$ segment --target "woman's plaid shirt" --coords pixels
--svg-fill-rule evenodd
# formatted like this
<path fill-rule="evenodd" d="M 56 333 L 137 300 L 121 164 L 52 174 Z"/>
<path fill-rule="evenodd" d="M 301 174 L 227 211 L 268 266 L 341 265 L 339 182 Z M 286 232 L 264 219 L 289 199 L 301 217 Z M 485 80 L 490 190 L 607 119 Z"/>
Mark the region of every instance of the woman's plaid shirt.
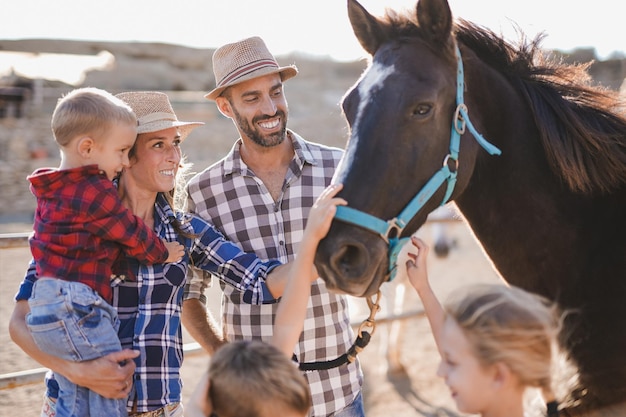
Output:
<path fill-rule="evenodd" d="M 196 216 L 187 215 L 184 219 L 183 230 L 198 235 L 195 239 L 179 237 L 173 226 L 174 213 L 163 196 L 159 194 L 155 207 L 155 233 L 168 241 L 178 240 L 186 247 L 186 254 L 179 263 L 140 265 L 136 260 L 128 258 L 128 268 L 136 273 L 136 280 L 117 282 L 113 289 L 113 304 L 117 309 L 120 321 L 119 336 L 123 347 L 141 352 L 136 362 L 133 388 L 129 396 L 128 405 L 129 411 L 136 399 L 138 413 L 152 411 L 171 403 L 181 402 L 182 383 L 180 373 L 183 357 L 183 343 L 181 329 L 181 308 L 187 268 L 191 264 L 206 271 L 223 273 L 227 280 L 234 281 L 246 277 L 246 282 L 252 282 L 251 277 L 260 277 L 254 289 L 252 285 L 238 287 L 242 291 L 269 293 L 263 284 L 268 273 L 281 263 L 274 260 L 262 263 L 254 254 L 244 252 L 236 245 L 226 240 L 213 226 Z M 31 265 L 15 299 L 28 299 L 32 290 L 32 283 L 36 280 L 34 264 Z M 48 380 L 48 393 L 54 397 L 56 384 Z"/>
<path fill-rule="evenodd" d="M 285 263 L 293 259 L 298 245 L 302 238 L 309 211 L 315 200 L 329 184 L 342 153 L 342 150 L 308 142 L 289 130 L 295 153 L 287 173 L 280 199 L 275 202 L 263 183 L 241 159 L 238 141 L 226 157 L 190 180 L 188 187 L 190 209 L 217 227 L 229 239 L 239 244 L 247 252 L 253 252 L 263 259 L 277 259 Z M 320 278 L 313 285 L 303 332 L 294 352 L 300 362 L 314 362 L 332 360 L 345 353 L 355 340 L 350 324 L 346 297 L 329 292 Z M 222 302 L 223 324 L 227 340 L 248 339 L 270 340 L 278 301 L 271 298 L 256 298 L 252 305 L 237 288 L 224 282 L 223 277 L 219 276 L 224 296 Z M 313 416 L 331 415 L 349 405 L 359 392 L 362 384 L 362 373 L 358 362 L 336 368 L 306 373 L 313 398 Z M 194 281 L 185 297 L 203 299 L 202 293 L 210 277 L 194 274 Z"/>

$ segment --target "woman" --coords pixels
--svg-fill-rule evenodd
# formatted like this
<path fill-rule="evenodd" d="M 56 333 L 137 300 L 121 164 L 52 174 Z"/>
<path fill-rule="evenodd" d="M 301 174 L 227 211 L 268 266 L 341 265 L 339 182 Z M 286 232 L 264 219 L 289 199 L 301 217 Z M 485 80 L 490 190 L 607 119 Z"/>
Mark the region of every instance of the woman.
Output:
<path fill-rule="evenodd" d="M 231 271 L 245 269 L 251 274 L 265 276 L 280 264 L 276 261 L 261 262 L 252 254 L 247 254 L 225 239 L 210 225 L 197 217 L 174 210 L 177 178 L 181 178 L 183 161 L 180 145 L 192 129 L 203 123 L 178 121 L 166 95 L 158 92 L 130 92 L 116 95 L 131 106 L 138 118 L 138 136 L 130 155 L 130 165 L 119 178 L 118 187 L 122 202 L 163 238 L 169 241 L 177 240 L 186 247 L 186 253 L 181 262 L 146 266 L 130 258 L 117 267 L 122 271 L 130 271 L 134 277 L 118 276 L 113 286 L 113 304 L 117 308 L 120 321 L 119 336 L 124 350 L 92 361 L 79 363 L 64 361 L 40 351 L 27 332 L 24 319 L 28 311 L 27 300 L 36 277 L 31 266 L 16 298 L 17 302 L 9 326 L 12 339 L 28 354 L 43 365 L 65 376 L 73 382 L 109 398 L 128 398 L 127 408 L 131 416 L 182 416 L 180 369 L 183 357 L 180 314 L 187 267 L 191 264 L 208 271 Z M 42 415 L 54 415 L 55 381 L 51 376 L 47 379 L 48 393 Z M 242 291 L 267 291 L 263 279 L 258 288 L 241 288 Z M 219 337 L 216 333 L 215 338 L 219 344 Z"/>

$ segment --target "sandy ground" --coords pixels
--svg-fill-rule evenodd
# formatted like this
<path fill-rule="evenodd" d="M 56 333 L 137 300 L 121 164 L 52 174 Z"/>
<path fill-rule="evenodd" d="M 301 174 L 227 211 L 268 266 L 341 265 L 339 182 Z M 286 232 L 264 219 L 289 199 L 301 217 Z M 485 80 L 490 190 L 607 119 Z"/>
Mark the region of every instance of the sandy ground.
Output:
<path fill-rule="evenodd" d="M 430 417 L 459 416 L 444 384 L 435 374 L 439 358 L 425 318 L 415 317 L 404 321 L 401 343 L 401 359 L 406 371 L 394 374 L 387 373 L 385 356 L 387 324 L 379 324 L 369 346 L 359 355 L 365 375 L 364 392 L 365 407 L 368 417 L 406 417 L 423 416 Z M 429 261 L 429 267 L 434 289 L 442 298 L 451 290 L 467 283 L 480 282 L 499 282 L 499 279 L 465 224 L 459 222 L 448 224 L 448 235 L 456 241 L 456 245 L 445 260 L 436 258 L 432 250 Z M 0 321 L 0 374 L 38 368 L 39 365 L 22 352 L 9 338 L 7 326 L 13 306 L 13 296 L 22 277 L 30 256 L 27 248 L 0 249 Z M 0 416 L 38 416 L 44 384 L 39 383 L 6 390 L 0 390 Z M 184 397 L 189 395 L 208 363 L 208 356 L 201 353 L 186 356 L 182 372 L 185 384 Z M 351 314 L 354 322 L 359 322 L 367 317 L 367 308 L 363 299 L 351 299 Z M 413 291 L 407 291 L 405 311 L 419 310 L 422 306 Z M 28 224 L 1 224 L 0 233 L 28 231 Z M 219 287 L 215 287 L 210 294 L 212 309 L 219 309 L 218 296 Z M 427 224 L 419 234 L 432 245 L 432 229 Z M 384 316 L 391 309 L 383 305 L 380 317 Z M 194 341 L 185 333 L 185 343 Z"/>

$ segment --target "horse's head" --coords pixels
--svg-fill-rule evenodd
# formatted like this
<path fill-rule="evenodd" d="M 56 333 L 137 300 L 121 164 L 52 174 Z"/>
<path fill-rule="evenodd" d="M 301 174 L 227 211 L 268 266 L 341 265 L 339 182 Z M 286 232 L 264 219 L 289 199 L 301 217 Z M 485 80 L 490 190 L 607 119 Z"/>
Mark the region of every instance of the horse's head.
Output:
<path fill-rule="evenodd" d="M 387 15 L 385 19 L 374 18 L 355 0 L 348 0 L 349 17 L 355 34 L 363 47 L 373 57 L 368 69 L 344 98 L 342 106 L 352 131 L 344 155 L 333 182 L 345 184 L 341 194 L 352 208 L 385 221 L 396 218 L 436 173 L 446 166 L 455 177 L 454 196 L 467 185 L 478 146 L 463 144 L 459 160 L 448 158 L 457 102 L 457 72 L 456 45 L 452 30 L 452 16 L 446 0 L 419 0 L 414 16 Z M 449 197 L 445 181 L 432 189 L 414 213 L 397 227 L 392 224 L 390 232 L 361 227 L 359 221 L 346 222 L 335 219 L 328 235 L 320 244 L 316 257 L 316 266 L 329 288 L 358 296 L 372 295 L 389 276 L 389 240 L 411 235 L 426 221 L 427 215 Z"/>

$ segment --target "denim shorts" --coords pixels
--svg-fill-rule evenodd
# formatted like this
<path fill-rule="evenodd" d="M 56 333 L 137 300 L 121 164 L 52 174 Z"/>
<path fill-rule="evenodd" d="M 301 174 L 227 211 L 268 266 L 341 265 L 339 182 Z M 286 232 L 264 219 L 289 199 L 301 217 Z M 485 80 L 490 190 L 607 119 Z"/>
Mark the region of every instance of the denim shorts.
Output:
<path fill-rule="evenodd" d="M 26 318 L 26 322 L 35 342 L 42 351 L 63 359 L 78 362 L 94 359 L 122 349 L 117 332 L 119 324 L 116 310 L 87 285 L 76 282 L 70 282 L 52 278 L 40 278 L 35 283 L 29 303 L 30 311 Z M 56 417 L 95 415 L 117 416 L 122 417 L 127 416 L 126 401 L 105 398 L 86 388 L 77 386 L 60 374 L 55 374 L 55 378 L 58 383 L 58 398 L 56 403 L 47 402 L 48 411 L 56 412 Z"/>
<path fill-rule="evenodd" d="M 115 308 L 108 304 L 103 298 L 87 285 L 77 282 L 69 282 L 58 279 L 40 278 L 35 282 L 29 303 L 30 311 L 26 318 L 27 325 L 36 343 L 41 350 L 64 359 L 74 361 L 83 361 L 97 358 L 112 352 L 122 350 L 117 333 L 119 322 Z"/>

